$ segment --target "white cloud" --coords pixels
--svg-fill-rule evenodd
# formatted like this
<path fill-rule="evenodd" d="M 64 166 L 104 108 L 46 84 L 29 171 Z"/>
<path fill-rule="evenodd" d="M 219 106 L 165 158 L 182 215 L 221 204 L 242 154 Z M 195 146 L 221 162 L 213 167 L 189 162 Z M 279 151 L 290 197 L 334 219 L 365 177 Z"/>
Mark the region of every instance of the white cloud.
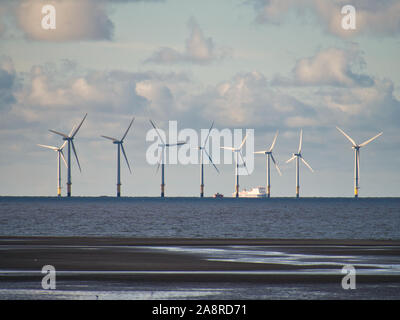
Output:
<path fill-rule="evenodd" d="M 190 30 L 190 35 L 186 42 L 185 52 L 181 52 L 169 47 L 161 47 L 148 58 L 146 62 L 161 64 L 190 63 L 198 64 L 202 65 L 226 58 L 230 55 L 230 49 L 224 48 L 218 48 L 216 47 L 212 38 L 206 38 L 201 29 L 194 18 L 191 18 L 188 23 L 188 27 Z"/>

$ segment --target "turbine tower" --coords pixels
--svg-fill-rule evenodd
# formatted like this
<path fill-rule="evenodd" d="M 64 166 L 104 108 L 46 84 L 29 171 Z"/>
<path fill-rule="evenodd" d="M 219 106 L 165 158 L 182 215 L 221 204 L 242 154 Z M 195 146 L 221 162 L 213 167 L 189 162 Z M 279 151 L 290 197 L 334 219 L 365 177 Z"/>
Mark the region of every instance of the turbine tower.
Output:
<path fill-rule="evenodd" d="M 360 144 L 359 145 L 355 143 L 355 141 L 342 130 L 338 127 L 336 127 L 352 144 L 352 148 L 353 148 L 355 152 L 354 173 L 354 198 L 358 198 L 359 181 L 360 169 L 360 148 L 365 146 L 383 134 L 383 131 L 372 138 Z"/>
<path fill-rule="evenodd" d="M 57 152 L 58 159 L 57 172 L 57 179 L 58 183 L 57 188 L 57 193 L 58 197 L 61 197 L 61 159 L 63 160 L 66 167 L 68 168 L 68 166 L 63 153 L 63 149 L 65 146 L 67 142 L 66 140 L 61 147 L 57 147 L 44 145 L 38 144 L 38 146 L 45 148 L 47 148 L 53 150 Z"/>
<path fill-rule="evenodd" d="M 165 149 L 169 147 L 176 146 L 178 146 L 186 144 L 186 142 L 179 142 L 175 144 L 169 144 L 165 143 L 160 134 L 156 126 L 152 120 L 150 120 L 151 125 L 152 125 L 156 132 L 159 138 L 162 143 L 159 143 L 159 148 L 161 148 L 160 157 L 159 162 L 158 160 L 157 173 L 161 165 L 162 170 L 161 177 L 161 197 L 164 198 L 165 194 L 165 174 L 164 169 L 165 165 L 164 161 L 165 155 Z"/>
<path fill-rule="evenodd" d="M 214 124 L 214 122 L 213 122 L 210 128 L 207 136 L 202 147 L 201 145 L 195 148 L 200 151 L 200 197 L 203 198 L 204 196 L 204 166 L 203 162 L 204 154 L 204 152 L 209 159 L 210 163 L 214 166 L 215 170 L 219 173 L 218 169 L 213 162 L 211 157 L 207 151 L 205 147 L 207 143 L 212 129 Z"/>
<path fill-rule="evenodd" d="M 299 145 L 298 152 L 293 154 L 293 156 L 288 160 L 285 162 L 288 163 L 292 161 L 292 160 L 296 159 L 296 198 L 299 198 L 299 191 L 300 187 L 299 180 L 299 164 L 300 166 L 299 160 L 301 159 L 302 162 L 309 168 L 311 172 L 315 172 L 314 171 L 311 167 L 305 160 L 302 156 L 301 152 L 302 146 L 302 129 L 300 132 L 300 140 Z"/>
<path fill-rule="evenodd" d="M 266 155 L 267 163 L 267 197 L 270 198 L 270 186 L 271 188 L 270 181 L 270 160 L 271 158 L 280 176 L 282 174 L 273 156 L 272 152 L 275 145 L 278 134 L 278 131 L 277 131 L 271 146 L 268 150 L 253 152 L 256 154 L 262 154 Z"/>
<path fill-rule="evenodd" d="M 64 141 L 68 142 L 68 171 L 67 192 L 67 196 L 71 198 L 71 188 L 72 184 L 71 175 L 71 146 L 72 148 L 80 171 L 82 170 L 81 169 L 75 146 L 73 141 L 76 135 L 80 129 L 87 116 L 87 114 L 86 113 L 83 119 L 77 127 L 74 126 L 70 133 L 68 135 L 54 130 L 49 130 L 49 131 L 58 135 L 62 136 Z"/>
<path fill-rule="evenodd" d="M 239 157 L 240 157 L 247 172 L 249 174 L 247 167 L 242 155 L 241 150 L 247 138 L 247 135 L 246 135 L 242 142 L 240 146 L 236 148 L 228 147 L 221 147 L 221 149 L 224 149 L 229 150 L 236 154 L 235 160 L 236 164 L 235 174 L 236 178 L 235 189 L 235 197 L 238 198 L 239 198 Z"/>
<path fill-rule="evenodd" d="M 135 118 L 133 118 L 128 127 L 125 133 L 121 139 L 119 141 L 118 139 L 107 136 L 102 135 L 103 138 L 110 140 L 115 144 L 117 145 L 117 197 L 121 197 L 121 168 L 120 164 L 121 154 L 121 149 L 122 151 L 125 159 L 130 173 L 132 173 L 127 156 L 125 150 L 123 146 L 124 139 L 125 139 L 133 123 Z"/>

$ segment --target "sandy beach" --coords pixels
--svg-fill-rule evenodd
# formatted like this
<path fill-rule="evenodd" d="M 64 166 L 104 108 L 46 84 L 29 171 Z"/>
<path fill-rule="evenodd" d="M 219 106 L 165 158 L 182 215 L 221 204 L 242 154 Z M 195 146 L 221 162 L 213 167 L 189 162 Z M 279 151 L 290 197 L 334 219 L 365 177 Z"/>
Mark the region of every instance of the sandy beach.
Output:
<path fill-rule="evenodd" d="M 355 256 L 368 260 L 374 259 L 377 261 L 368 265 L 360 262 L 356 269 L 361 271 L 356 281 L 363 282 L 381 282 L 400 283 L 400 273 L 392 272 L 374 272 L 378 261 L 381 269 L 386 263 L 389 269 L 393 267 L 393 257 L 400 257 L 400 241 L 338 240 L 312 240 L 226 239 L 121 238 L 59 237 L 0 237 L 0 270 L 2 274 L 0 281 L 23 281 L 42 278 L 41 269 L 44 265 L 52 265 L 57 269 L 57 279 L 108 281 L 112 280 L 135 281 L 182 282 L 254 282 L 277 283 L 302 283 L 339 282 L 343 276 L 340 272 L 342 266 L 350 263 Z M 242 259 L 244 252 L 256 257 L 272 252 L 276 255 L 273 260 L 265 261 Z M 233 254 L 235 259 L 224 257 Z M 300 263 L 295 260 L 286 257 L 295 257 Z"/>

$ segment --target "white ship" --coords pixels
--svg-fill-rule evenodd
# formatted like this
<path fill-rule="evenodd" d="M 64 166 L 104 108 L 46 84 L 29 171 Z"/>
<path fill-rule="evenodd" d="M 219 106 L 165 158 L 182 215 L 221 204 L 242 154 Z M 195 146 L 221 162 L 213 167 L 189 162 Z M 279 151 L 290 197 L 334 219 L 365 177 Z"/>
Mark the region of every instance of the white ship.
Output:
<path fill-rule="evenodd" d="M 266 196 L 266 191 L 265 187 L 256 187 L 249 190 L 244 189 L 240 192 L 239 193 L 239 197 L 242 198 L 265 198 Z M 233 197 L 235 197 L 236 193 L 232 193 Z"/>

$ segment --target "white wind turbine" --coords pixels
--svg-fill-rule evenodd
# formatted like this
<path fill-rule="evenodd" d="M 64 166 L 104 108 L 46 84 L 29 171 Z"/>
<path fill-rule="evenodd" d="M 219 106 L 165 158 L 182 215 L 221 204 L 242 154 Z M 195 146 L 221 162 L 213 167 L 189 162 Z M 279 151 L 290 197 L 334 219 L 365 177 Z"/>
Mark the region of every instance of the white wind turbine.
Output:
<path fill-rule="evenodd" d="M 305 160 L 302 156 L 301 152 L 302 146 L 302 129 L 300 132 L 300 139 L 298 151 L 297 153 L 293 153 L 293 155 L 290 159 L 285 162 L 288 163 L 295 159 L 296 159 L 296 198 L 299 198 L 299 191 L 300 187 L 299 182 L 299 160 L 301 159 L 302 162 L 309 168 L 311 172 L 315 172 L 314 171 L 311 167 Z"/>
<path fill-rule="evenodd" d="M 278 134 L 278 131 L 277 131 L 271 146 L 268 150 L 253 152 L 256 154 L 262 154 L 266 155 L 267 161 L 267 197 L 270 198 L 270 160 L 271 158 L 280 176 L 282 174 L 273 156 L 272 152 L 275 145 Z"/>
<path fill-rule="evenodd" d="M 68 168 L 68 165 L 66 161 L 63 153 L 63 149 L 67 143 L 67 141 L 65 141 L 61 147 L 57 147 L 44 145 L 38 144 L 38 146 L 45 148 L 50 149 L 57 152 L 58 158 L 57 164 L 58 162 L 57 169 L 57 179 L 58 183 L 57 188 L 57 193 L 58 197 L 61 197 L 61 159 L 63 160 L 66 167 Z"/>
<path fill-rule="evenodd" d="M 123 144 L 124 140 L 126 137 L 133 123 L 135 118 L 133 118 L 128 127 L 125 133 L 121 139 L 119 141 L 118 139 L 107 136 L 102 135 L 103 138 L 110 140 L 115 144 L 117 145 L 117 197 L 121 197 L 121 167 L 120 163 L 121 155 L 121 149 L 122 151 L 125 159 L 130 173 L 132 173 L 126 153 Z"/>
<path fill-rule="evenodd" d="M 207 136 L 204 142 L 203 146 L 199 146 L 195 147 L 196 149 L 200 151 L 200 181 L 201 179 L 200 186 L 200 197 L 203 198 L 204 196 L 204 162 L 203 164 L 204 152 L 206 155 L 209 159 L 210 163 L 214 166 L 215 170 L 219 173 L 218 169 L 213 162 L 211 157 L 207 151 L 205 147 L 207 143 L 212 129 L 214 124 L 214 122 L 213 122 L 210 128 Z"/>
<path fill-rule="evenodd" d="M 64 141 L 68 142 L 68 172 L 67 191 L 67 196 L 71 198 L 71 188 L 72 184 L 71 175 L 71 147 L 72 147 L 78 166 L 80 171 L 82 170 L 81 169 L 79 161 L 73 141 L 76 135 L 80 129 L 87 116 L 87 114 L 86 113 L 83 119 L 77 127 L 74 126 L 70 133 L 68 135 L 63 133 L 58 132 L 54 130 L 49 130 L 49 131 L 58 135 L 62 136 Z"/>
<path fill-rule="evenodd" d="M 165 194 L 165 176 L 164 172 L 165 162 L 165 149 L 169 147 L 176 146 L 178 146 L 186 144 L 188 142 L 178 142 L 174 144 L 169 144 L 165 143 L 156 126 L 153 122 L 151 119 L 150 122 L 153 127 L 156 131 L 157 134 L 159 138 L 162 143 L 159 143 L 159 148 L 161 148 L 160 157 L 158 162 L 157 171 L 157 173 L 161 164 L 162 171 L 161 176 L 161 197 L 164 198 Z"/>
<path fill-rule="evenodd" d="M 354 195 L 356 199 L 358 196 L 359 183 L 360 167 L 360 148 L 365 146 L 383 134 L 383 132 L 380 133 L 368 140 L 360 144 L 359 145 L 355 143 L 355 141 L 342 130 L 338 127 L 336 127 L 352 144 L 352 148 L 353 148 L 355 152 L 354 173 Z"/>
<path fill-rule="evenodd" d="M 230 147 L 221 147 L 221 149 L 224 149 L 232 151 L 234 153 L 236 153 L 235 162 L 236 162 L 235 171 L 236 180 L 235 187 L 235 197 L 238 198 L 239 198 L 239 157 L 240 157 L 247 172 L 249 174 L 247 167 L 242 155 L 241 150 L 247 138 L 247 135 L 246 135 L 242 142 L 240 146 L 236 148 Z"/>

